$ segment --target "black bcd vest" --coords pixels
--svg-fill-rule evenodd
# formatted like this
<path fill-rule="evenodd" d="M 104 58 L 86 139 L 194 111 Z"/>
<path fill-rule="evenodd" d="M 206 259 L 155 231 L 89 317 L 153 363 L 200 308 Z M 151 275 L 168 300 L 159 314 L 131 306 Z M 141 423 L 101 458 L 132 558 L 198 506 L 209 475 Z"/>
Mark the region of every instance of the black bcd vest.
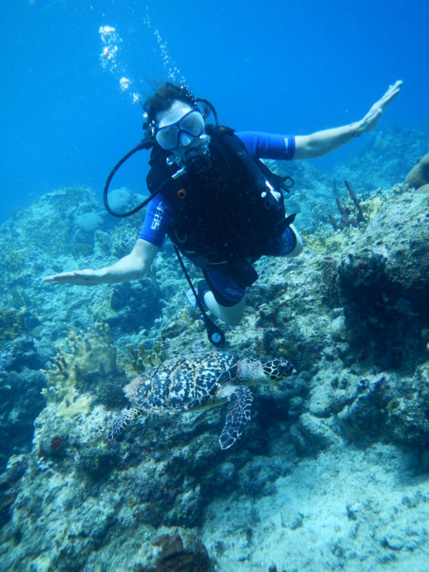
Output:
<path fill-rule="evenodd" d="M 246 150 L 243 143 L 230 128 L 207 125 L 206 132 L 210 137 L 209 154 L 195 170 L 190 163 L 184 175 L 170 181 L 164 186 L 162 193 L 171 206 L 174 214 L 167 231 L 168 236 L 183 254 L 204 270 L 215 269 L 231 276 L 239 286 L 246 287 L 255 281 L 258 276 L 250 264 L 264 255 L 275 254 L 277 239 L 293 220 L 294 216 L 286 218 L 282 188 L 283 178 L 274 174 L 260 161 L 251 157 Z M 150 192 L 154 192 L 161 184 L 177 172 L 181 167 L 175 163 L 167 164 L 167 158 L 172 155 L 157 145 L 152 150 L 150 164 L 151 168 L 147 176 L 147 184 Z"/>

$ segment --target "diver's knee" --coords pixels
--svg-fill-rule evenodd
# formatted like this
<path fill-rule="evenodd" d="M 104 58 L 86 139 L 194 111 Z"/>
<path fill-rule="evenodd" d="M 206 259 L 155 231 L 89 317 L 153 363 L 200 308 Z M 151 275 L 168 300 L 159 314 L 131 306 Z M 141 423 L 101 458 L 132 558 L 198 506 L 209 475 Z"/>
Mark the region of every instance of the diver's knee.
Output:
<path fill-rule="evenodd" d="M 230 306 L 223 306 L 217 302 L 212 292 L 211 291 L 207 291 L 204 296 L 204 303 L 212 314 L 226 323 L 228 326 L 233 327 L 239 325 L 244 315 L 245 297 L 237 304 Z"/>

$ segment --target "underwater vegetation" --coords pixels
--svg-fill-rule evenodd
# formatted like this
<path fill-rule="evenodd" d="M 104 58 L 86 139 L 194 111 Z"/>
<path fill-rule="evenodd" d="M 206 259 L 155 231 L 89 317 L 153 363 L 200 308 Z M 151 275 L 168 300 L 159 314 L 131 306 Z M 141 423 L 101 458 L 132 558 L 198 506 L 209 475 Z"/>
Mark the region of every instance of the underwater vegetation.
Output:
<path fill-rule="evenodd" d="M 23 332 L 25 311 L 15 311 L 8 308 L 0 308 L 0 341 L 11 340 L 16 338 Z"/>
<path fill-rule="evenodd" d="M 366 220 L 362 210 L 360 202 L 347 180 L 345 180 L 344 183 L 354 204 L 354 207 L 356 211 L 355 218 L 352 217 L 352 210 L 343 206 L 339 198 L 336 197 L 337 208 L 342 218 L 338 224 L 332 214 L 328 213 L 329 220 L 335 230 L 341 230 L 350 226 L 358 227 L 360 223 L 365 223 Z"/>
<path fill-rule="evenodd" d="M 98 324 L 84 336 L 78 334 L 71 330 L 64 345 L 57 348 L 57 353 L 51 360 L 50 368 L 44 372 L 47 385 L 42 391 L 48 405 L 55 404 L 57 413 L 60 417 L 70 418 L 89 412 L 90 400 L 89 395 L 81 396 L 78 391 L 90 380 L 93 386 L 97 378 L 105 379 L 116 373 L 116 351 L 109 333 L 109 327 L 105 324 Z"/>

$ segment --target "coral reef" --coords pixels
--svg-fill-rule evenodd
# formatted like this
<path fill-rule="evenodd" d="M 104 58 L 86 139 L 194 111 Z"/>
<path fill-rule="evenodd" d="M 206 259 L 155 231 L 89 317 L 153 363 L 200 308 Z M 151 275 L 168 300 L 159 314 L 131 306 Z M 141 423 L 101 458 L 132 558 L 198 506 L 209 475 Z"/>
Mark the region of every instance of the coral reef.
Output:
<path fill-rule="evenodd" d="M 152 544 L 160 549 L 155 562 L 147 567 L 141 568 L 141 572 L 155 572 L 163 570 L 185 570 L 191 572 L 210 572 L 212 569 L 207 551 L 203 544 L 196 539 L 184 533 L 180 534 L 177 531 L 172 534 L 163 534 L 153 540 Z"/>
<path fill-rule="evenodd" d="M 166 354 L 162 342 L 153 345 L 152 348 L 146 348 L 144 343 L 140 343 L 137 347 L 130 345 L 126 348 L 128 356 L 124 359 L 118 356 L 118 364 L 126 371 L 127 375 L 131 377 L 137 375 L 138 375 L 147 369 L 155 366 L 163 362 L 166 358 Z"/>
<path fill-rule="evenodd" d="M 25 311 L 18 312 L 7 308 L 0 308 L 0 341 L 16 339 L 24 330 L 23 326 L 23 322 L 25 314 Z"/>
<path fill-rule="evenodd" d="M 121 389 L 132 377 L 170 357 L 209 349 L 199 311 L 189 305 L 185 293 L 188 288 L 167 241 L 146 279 L 132 284 L 87 289 L 46 285 L 34 277 L 75 268 L 102 267 L 130 251 L 140 224 L 139 217 L 118 222 L 100 214 L 102 206 L 89 188 L 61 189 L 45 196 L 0 229 L 5 288 L 0 293 L 0 304 L 15 323 L 23 312 L 19 327 L 1 340 L 0 377 L 2 443 L 0 461 L 5 469 L 0 477 L 0 558 L 4 569 L 65 570 L 210 570 L 361 569 L 426 569 L 429 451 L 429 406 L 428 223 L 428 193 L 410 191 L 408 185 L 390 187 L 402 178 L 428 146 L 416 130 L 407 134 L 387 128 L 369 137 L 367 147 L 335 172 L 355 187 L 361 211 L 368 223 L 332 230 L 327 214 L 335 209 L 334 179 L 304 164 L 273 164 L 276 169 L 297 179 L 287 203 L 288 212 L 300 212 L 297 220 L 307 247 L 299 259 L 263 258 L 255 265 L 261 278 L 249 290 L 243 323 L 234 329 L 226 328 L 226 352 L 242 356 L 283 356 L 295 364 L 297 375 L 271 387 L 256 387 L 251 419 L 241 440 L 228 452 L 220 451 L 217 439 L 225 421 L 222 407 L 174 416 L 153 417 L 133 424 L 117 442 L 106 439 L 114 417 L 126 404 Z M 128 193 L 120 190 L 117 204 L 128 204 Z M 343 209 L 356 205 L 340 198 Z M 191 278 L 198 281 L 199 273 L 191 268 Z"/>
<path fill-rule="evenodd" d="M 321 278 L 321 283 L 320 285 L 322 294 L 325 302 L 329 307 L 334 308 L 340 307 L 340 294 L 338 270 L 339 262 L 338 260 L 331 256 L 325 256 L 320 260 Z"/>
<path fill-rule="evenodd" d="M 416 164 L 408 174 L 405 181 L 409 186 L 418 189 L 429 183 L 429 154 L 426 154 L 420 161 L 417 165 Z"/>
<path fill-rule="evenodd" d="M 339 181 L 347 179 L 360 196 L 365 195 L 375 189 L 387 190 L 399 182 L 404 180 L 412 165 L 416 164 L 424 154 L 428 152 L 429 144 L 427 133 L 420 129 L 412 129 L 392 124 L 386 124 L 366 135 L 365 144 L 360 146 L 346 161 L 339 164 L 334 168 L 333 173 L 334 178 Z M 406 149 L 403 145 L 406 140 Z"/>
<path fill-rule="evenodd" d="M 30 451 L 34 428 L 33 423 L 46 404 L 40 393 L 45 384 L 44 377 L 39 371 L 25 368 L 19 373 L 13 369 L 9 372 L 0 370 L 0 430 L 1 434 L 0 453 L 0 469 L 3 470 L 7 463 L 9 458 L 14 454 L 28 453 Z"/>
<path fill-rule="evenodd" d="M 373 346 L 384 360 L 394 359 L 399 366 L 403 356 L 408 355 L 408 350 L 424 356 L 425 348 L 423 343 L 417 343 L 420 331 L 429 320 L 429 259 L 427 249 L 429 234 L 428 216 L 429 198 L 426 194 L 413 193 L 399 186 L 394 192 L 392 200 L 385 204 L 369 224 L 364 234 L 343 251 L 340 269 L 340 284 L 350 331 L 350 339 L 366 341 L 368 346 Z"/>
<path fill-rule="evenodd" d="M 340 230 L 352 226 L 358 227 L 360 223 L 364 223 L 367 222 L 363 213 L 360 200 L 357 197 L 347 180 L 344 181 L 344 182 L 356 210 L 355 219 L 351 218 L 352 211 L 342 205 L 340 199 L 336 197 L 337 208 L 341 216 L 340 222 L 338 224 L 332 214 L 328 213 L 328 217 L 331 224 L 335 230 Z"/>
<path fill-rule="evenodd" d="M 78 394 L 80 389 L 88 389 L 88 384 L 92 383 L 95 377 L 107 378 L 116 372 L 116 349 L 113 345 L 108 326 L 101 323 L 96 325 L 87 335 L 82 336 L 73 331 L 69 333 L 65 345 L 57 348 L 57 353 L 52 360 L 51 368 L 44 371 L 47 382 L 47 387 L 43 389 L 42 393 L 46 400 L 47 404 L 55 404 L 57 416 L 69 418 L 89 412 L 91 399 L 88 394 L 82 395 Z"/>
<path fill-rule="evenodd" d="M 109 318 L 107 321 L 112 328 L 119 329 L 121 332 L 130 333 L 138 331 L 144 328 L 150 329 L 153 325 L 155 320 L 160 316 L 162 308 L 162 304 L 159 285 L 153 278 L 145 277 L 138 282 L 128 283 L 124 283 L 114 287 L 111 300 L 111 307 L 116 313 L 115 317 Z"/>
<path fill-rule="evenodd" d="M 0 528 L 4 526 L 9 521 L 11 514 L 11 508 L 17 498 L 19 483 L 27 467 L 27 460 L 25 455 L 12 455 L 9 459 L 5 470 L 0 477 Z"/>

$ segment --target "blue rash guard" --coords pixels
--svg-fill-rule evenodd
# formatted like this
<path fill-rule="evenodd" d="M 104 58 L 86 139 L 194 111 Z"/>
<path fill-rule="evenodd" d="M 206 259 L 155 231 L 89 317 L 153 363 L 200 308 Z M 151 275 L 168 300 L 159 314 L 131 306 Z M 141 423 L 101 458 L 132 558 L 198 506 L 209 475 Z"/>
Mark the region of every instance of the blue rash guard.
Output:
<path fill-rule="evenodd" d="M 261 159 L 292 160 L 295 152 L 295 138 L 291 136 L 248 131 L 235 133 L 243 142 L 248 153 L 254 158 Z M 161 192 L 150 201 L 142 227 L 138 237 L 151 243 L 158 247 L 162 246 L 168 227 L 173 215 L 170 205 Z M 237 286 L 230 277 L 214 270 L 210 270 L 204 273 L 218 302 L 227 306 L 236 304 L 243 298 L 245 290 Z M 293 248 L 293 240 L 290 232 L 287 228 L 282 238 L 282 248 L 280 255 L 288 254 Z"/>

